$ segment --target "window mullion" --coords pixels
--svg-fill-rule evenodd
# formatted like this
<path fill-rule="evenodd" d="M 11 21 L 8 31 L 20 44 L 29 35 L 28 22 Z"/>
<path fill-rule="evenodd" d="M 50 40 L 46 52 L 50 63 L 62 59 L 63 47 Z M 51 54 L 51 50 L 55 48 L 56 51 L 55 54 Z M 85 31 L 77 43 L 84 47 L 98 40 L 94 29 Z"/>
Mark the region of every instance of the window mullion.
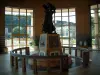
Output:
<path fill-rule="evenodd" d="M 69 8 L 68 10 L 68 22 L 69 34 L 69 47 L 70 45 L 70 23 L 69 16 L 70 18 L 69 13 Z"/>
<path fill-rule="evenodd" d="M 62 39 L 63 37 L 62 34 L 63 36 L 62 27 L 62 8 L 61 10 L 61 35 Z M 61 40 L 61 41 L 63 45 L 63 40 Z"/>
<path fill-rule="evenodd" d="M 28 28 L 27 23 L 27 8 L 26 10 L 26 37 L 25 35 L 26 39 L 26 48 L 27 46 L 27 26 Z"/>
<path fill-rule="evenodd" d="M 20 7 L 19 10 L 19 35 L 18 33 L 19 37 L 19 49 L 20 47 Z"/>
<path fill-rule="evenodd" d="M 13 8 L 11 8 L 11 16 L 12 16 L 12 25 L 11 25 L 11 29 L 12 30 L 11 33 L 13 33 Z M 11 37 L 11 42 L 12 42 L 12 50 L 13 50 L 13 36 Z M 13 34 L 12 34 L 13 35 Z"/>
<path fill-rule="evenodd" d="M 98 23 L 97 21 L 98 25 L 97 23 L 98 27 L 97 25 L 98 29 L 98 35 L 99 33 L 99 14 L 98 16 L 99 12 L 98 13 L 99 8 L 97 4 L 97 13 Z"/>

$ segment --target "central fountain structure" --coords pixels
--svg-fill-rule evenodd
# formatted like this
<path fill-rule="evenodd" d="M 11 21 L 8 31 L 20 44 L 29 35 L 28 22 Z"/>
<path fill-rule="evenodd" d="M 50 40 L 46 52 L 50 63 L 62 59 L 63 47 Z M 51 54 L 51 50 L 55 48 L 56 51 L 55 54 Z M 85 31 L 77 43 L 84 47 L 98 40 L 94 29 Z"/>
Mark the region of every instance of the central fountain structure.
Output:
<path fill-rule="evenodd" d="M 52 20 L 52 16 L 55 12 L 56 9 L 55 6 L 50 3 L 46 3 L 48 4 L 44 4 L 43 7 L 45 11 L 45 17 L 44 22 L 42 28 L 42 35 L 41 33 L 40 38 L 39 45 L 40 55 L 47 55 L 51 56 L 60 55 L 62 54 L 62 50 L 60 40 L 59 34 L 56 33 L 56 29 L 54 25 L 53 24 Z"/>

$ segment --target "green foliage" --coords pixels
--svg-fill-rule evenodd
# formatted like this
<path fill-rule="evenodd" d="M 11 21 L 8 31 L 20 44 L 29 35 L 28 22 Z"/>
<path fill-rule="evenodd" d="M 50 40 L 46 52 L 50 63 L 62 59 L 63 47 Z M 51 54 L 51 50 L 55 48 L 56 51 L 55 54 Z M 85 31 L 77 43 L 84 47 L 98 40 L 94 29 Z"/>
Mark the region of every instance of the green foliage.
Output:
<path fill-rule="evenodd" d="M 31 47 L 35 46 L 39 46 L 39 40 L 32 40 L 32 42 L 30 42 L 30 46 L 33 46 Z"/>
<path fill-rule="evenodd" d="M 33 46 L 31 47 L 35 46 L 39 46 L 39 37 L 37 36 L 34 38 L 33 39 L 31 43 L 30 41 L 30 46 Z"/>
<path fill-rule="evenodd" d="M 26 31 L 25 31 L 24 27 L 19 26 L 21 27 L 17 26 L 13 28 L 13 34 L 20 34 L 18 33 L 23 34 L 25 34 Z"/>

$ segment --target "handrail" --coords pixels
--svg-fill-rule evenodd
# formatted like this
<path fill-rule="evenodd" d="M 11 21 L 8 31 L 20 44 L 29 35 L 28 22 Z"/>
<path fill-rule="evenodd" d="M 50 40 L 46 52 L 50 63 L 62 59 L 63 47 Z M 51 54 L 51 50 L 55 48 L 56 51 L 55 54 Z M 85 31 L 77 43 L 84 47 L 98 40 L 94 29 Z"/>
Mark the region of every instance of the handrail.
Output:
<path fill-rule="evenodd" d="M 60 72 L 62 72 L 64 68 L 65 65 L 63 63 L 63 59 L 67 58 L 66 64 L 67 62 L 66 68 L 67 66 L 67 72 L 68 70 L 68 55 L 64 55 L 52 56 L 34 56 L 30 55 L 29 47 L 24 47 L 22 48 L 18 48 L 11 51 L 10 50 L 10 55 L 11 65 L 15 67 L 15 69 L 18 69 L 18 57 L 22 58 L 22 71 L 25 72 L 26 72 L 26 58 L 32 58 L 34 62 L 32 63 L 35 65 L 34 68 L 34 72 L 36 75 L 37 71 L 37 60 L 40 59 L 44 59 L 48 61 L 50 60 L 48 59 L 59 59 L 60 61 Z M 91 49 L 78 47 L 69 47 L 63 46 L 62 48 L 63 52 L 65 52 L 65 48 L 69 48 L 69 54 L 71 54 L 71 48 L 74 48 L 75 52 L 75 57 L 79 57 L 77 55 L 77 51 L 80 51 L 80 58 L 83 58 L 83 54 L 84 56 L 83 51 L 87 50 L 86 51 L 90 50 L 88 51 L 93 51 Z M 89 57 L 89 53 L 85 59 L 86 60 L 90 60 L 89 59 L 88 55 Z M 25 55 L 22 55 L 22 51 L 25 50 Z M 18 54 L 18 50 L 20 53 L 21 54 Z M 85 61 L 85 63 L 89 63 L 86 61 Z M 49 66 L 48 67 L 49 69 Z"/>
<path fill-rule="evenodd" d="M 65 57 L 69 55 L 64 55 L 52 56 L 37 56 L 27 55 L 23 55 L 11 52 L 10 51 L 11 56 L 20 57 L 28 58 L 39 59 L 49 59 L 47 58 L 51 59 L 50 58 L 54 59 L 56 58 Z"/>
<path fill-rule="evenodd" d="M 31 56 L 31 55 L 29 55 L 30 53 L 29 53 L 29 47 L 18 48 L 18 49 L 15 49 L 10 52 L 11 65 L 15 67 L 15 69 L 18 69 L 18 57 L 22 58 L 22 70 L 23 72 L 26 72 L 26 64 L 25 64 L 26 63 L 25 60 L 26 60 L 26 58 L 32 58 L 34 62 L 33 63 L 34 64 L 34 72 L 36 74 L 37 73 L 37 59 L 46 59 L 47 61 L 49 61 L 49 59 L 58 59 L 59 58 L 60 61 L 60 71 L 62 72 L 64 68 L 63 67 L 64 67 L 63 60 L 64 58 L 67 58 L 66 64 L 67 63 L 66 68 L 68 72 L 68 55 L 58 55 L 58 56 Z M 22 55 L 22 50 L 25 50 L 26 55 Z M 17 51 L 20 51 L 20 54 L 17 54 Z M 48 70 L 50 70 L 48 69 Z M 15 66 L 14 65 L 15 65 Z"/>

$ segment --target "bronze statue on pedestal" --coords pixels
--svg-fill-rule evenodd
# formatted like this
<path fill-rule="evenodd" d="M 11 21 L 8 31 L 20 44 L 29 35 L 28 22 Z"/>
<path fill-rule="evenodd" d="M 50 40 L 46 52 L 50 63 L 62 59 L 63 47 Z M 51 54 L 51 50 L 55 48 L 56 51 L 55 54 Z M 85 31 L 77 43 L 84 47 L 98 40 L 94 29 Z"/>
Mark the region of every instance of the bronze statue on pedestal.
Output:
<path fill-rule="evenodd" d="M 55 27 L 53 24 L 52 19 L 52 14 L 55 13 L 56 7 L 55 9 L 55 5 L 54 7 L 51 3 L 46 3 L 48 4 L 44 4 L 43 6 L 45 10 L 45 17 L 42 29 L 42 32 L 44 33 L 53 34 L 51 33 L 55 34 L 54 33 L 56 34 Z"/>

